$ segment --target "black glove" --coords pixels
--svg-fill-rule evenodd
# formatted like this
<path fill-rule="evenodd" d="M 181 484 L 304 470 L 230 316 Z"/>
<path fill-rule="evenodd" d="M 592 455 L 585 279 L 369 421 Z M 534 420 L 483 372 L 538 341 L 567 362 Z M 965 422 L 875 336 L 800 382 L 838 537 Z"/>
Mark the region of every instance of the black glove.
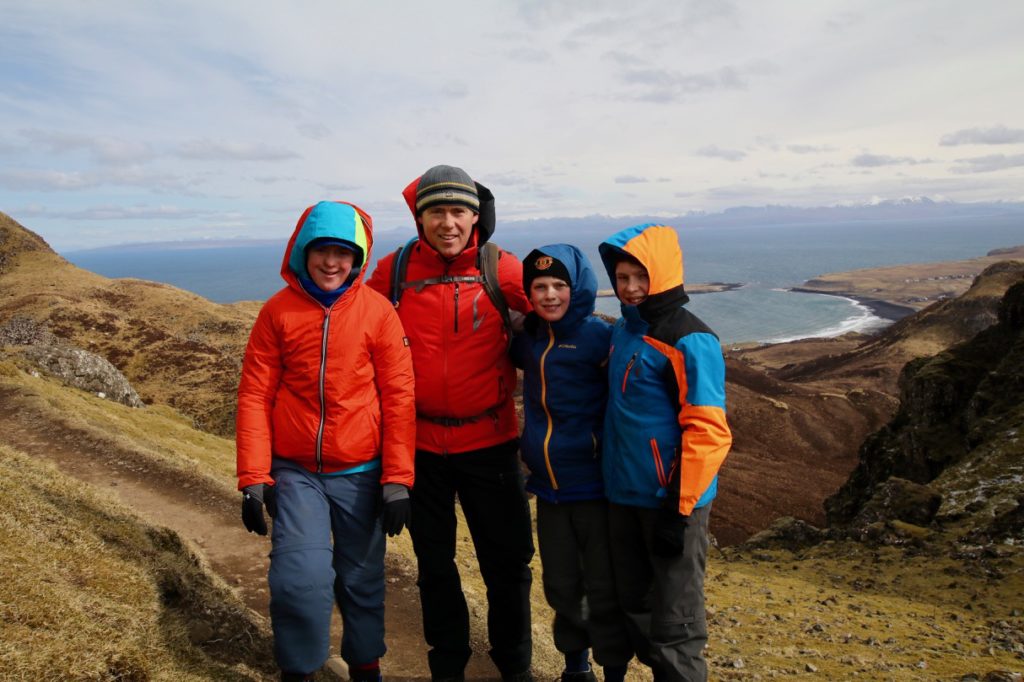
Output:
<path fill-rule="evenodd" d="M 388 483 L 383 485 L 382 494 L 383 504 L 381 514 L 382 529 L 390 538 L 399 535 L 404 527 L 409 525 L 411 518 L 411 502 L 408 488 L 400 484 Z"/>
<path fill-rule="evenodd" d="M 671 508 L 662 508 L 655 522 L 652 543 L 652 550 L 655 555 L 666 558 L 671 558 L 680 555 L 684 548 L 684 536 L 688 517 L 681 514 Z"/>
<path fill-rule="evenodd" d="M 243 489 L 242 514 L 242 521 L 248 531 L 263 536 L 267 535 L 267 527 L 263 513 L 264 504 L 272 519 L 277 516 L 276 491 L 274 486 L 263 484 L 254 484 Z"/>

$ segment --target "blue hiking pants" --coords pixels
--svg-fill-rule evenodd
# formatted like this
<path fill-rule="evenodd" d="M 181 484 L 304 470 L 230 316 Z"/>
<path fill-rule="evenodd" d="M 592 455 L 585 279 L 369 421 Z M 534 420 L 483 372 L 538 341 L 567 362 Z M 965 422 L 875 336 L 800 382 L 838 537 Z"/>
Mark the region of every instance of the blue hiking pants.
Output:
<path fill-rule="evenodd" d="M 329 656 L 332 603 L 338 603 L 343 623 L 341 657 L 351 666 L 372 662 L 384 654 L 384 605 L 385 593 L 384 570 L 385 540 L 378 518 L 380 495 L 380 470 L 330 477 L 317 475 L 287 460 L 274 458 L 272 472 L 277 490 L 277 515 L 273 523 L 269 574 L 270 606 L 276 662 L 283 672 L 308 673 L 318 670 Z"/>

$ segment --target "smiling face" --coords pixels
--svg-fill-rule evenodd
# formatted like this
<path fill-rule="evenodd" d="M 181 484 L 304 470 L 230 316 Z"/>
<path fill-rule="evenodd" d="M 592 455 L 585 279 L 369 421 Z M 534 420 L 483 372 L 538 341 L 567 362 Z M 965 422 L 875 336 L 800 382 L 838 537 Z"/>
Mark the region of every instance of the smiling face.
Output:
<path fill-rule="evenodd" d="M 338 244 L 317 244 L 309 248 L 307 254 L 306 269 L 314 283 L 323 291 L 328 292 L 338 289 L 345 283 L 352 270 L 355 257 L 354 253 Z"/>
<path fill-rule="evenodd" d="M 559 320 L 564 316 L 568 309 L 571 296 L 571 289 L 568 283 L 561 279 L 549 276 L 541 276 L 533 279 L 530 285 L 529 297 L 534 310 L 538 316 L 550 323 Z"/>
<path fill-rule="evenodd" d="M 617 295 L 620 300 L 628 305 L 638 305 L 647 298 L 650 287 L 650 281 L 648 271 L 641 264 L 628 260 L 621 260 L 616 263 L 615 270 L 615 286 Z"/>
<path fill-rule="evenodd" d="M 423 211 L 420 217 L 425 239 L 442 257 L 451 259 L 460 254 L 467 246 L 474 226 L 478 220 L 479 216 L 467 207 L 456 204 L 442 204 L 431 206 Z"/>

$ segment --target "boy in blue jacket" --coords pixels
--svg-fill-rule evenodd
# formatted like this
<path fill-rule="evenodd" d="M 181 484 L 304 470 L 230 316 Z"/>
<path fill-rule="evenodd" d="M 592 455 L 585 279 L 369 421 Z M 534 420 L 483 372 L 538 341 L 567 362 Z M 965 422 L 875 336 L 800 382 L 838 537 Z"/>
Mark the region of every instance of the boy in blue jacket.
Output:
<path fill-rule="evenodd" d="M 535 249 L 524 259 L 523 285 L 535 311 L 526 316 L 524 332 L 515 337 L 512 347 L 513 362 L 524 371 L 525 426 L 520 444 L 523 458 L 531 472 L 525 487 L 537 497 L 537 529 L 545 597 L 555 613 L 553 631 L 556 648 L 565 655 L 564 682 L 588 682 L 596 679 L 589 665 L 589 651 L 592 647 L 595 661 L 603 666 L 605 681 L 621 681 L 633 654 L 614 590 L 608 542 L 607 504 L 601 475 L 600 452 L 607 387 L 606 367 L 611 326 L 593 315 L 597 285 L 594 273 L 586 257 L 575 246 L 556 244 Z"/>
<path fill-rule="evenodd" d="M 606 415 L 603 460 L 616 587 L 638 658 L 653 669 L 655 681 L 705 680 L 708 674 L 703 652 L 707 637 L 703 586 L 708 544 L 708 519 L 717 488 L 717 473 L 731 446 L 731 434 L 725 415 L 725 367 L 719 339 L 702 321 L 683 307 L 689 299 L 684 289 L 682 254 L 674 228 L 648 224 L 621 230 L 599 245 L 599 252 L 622 305 L 622 317 L 614 327 L 608 375 L 610 388 Z"/>

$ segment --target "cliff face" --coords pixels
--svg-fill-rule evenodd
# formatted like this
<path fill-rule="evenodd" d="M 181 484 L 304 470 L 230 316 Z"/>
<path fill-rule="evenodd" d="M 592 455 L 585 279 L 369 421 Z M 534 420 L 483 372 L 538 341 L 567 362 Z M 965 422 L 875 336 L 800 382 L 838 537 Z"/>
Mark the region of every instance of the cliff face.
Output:
<path fill-rule="evenodd" d="M 998 322 L 977 334 L 973 339 L 933 356 L 916 359 L 906 365 L 899 378 L 901 405 L 893 421 L 865 441 L 859 452 L 859 463 L 847 483 L 825 503 L 829 524 L 846 525 L 863 518 L 866 512 L 883 503 L 879 496 L 889 494 L 895 485 L 916 492 L 920 503 L 895 514 L 919 525 L 934 520 L 959 527 L 966 534 L 998 540 L 1023 537 L 1020 502 L 1024 499 L 1024 376 L 1024 280 L 1008 288 L 998 310 Z"/>

